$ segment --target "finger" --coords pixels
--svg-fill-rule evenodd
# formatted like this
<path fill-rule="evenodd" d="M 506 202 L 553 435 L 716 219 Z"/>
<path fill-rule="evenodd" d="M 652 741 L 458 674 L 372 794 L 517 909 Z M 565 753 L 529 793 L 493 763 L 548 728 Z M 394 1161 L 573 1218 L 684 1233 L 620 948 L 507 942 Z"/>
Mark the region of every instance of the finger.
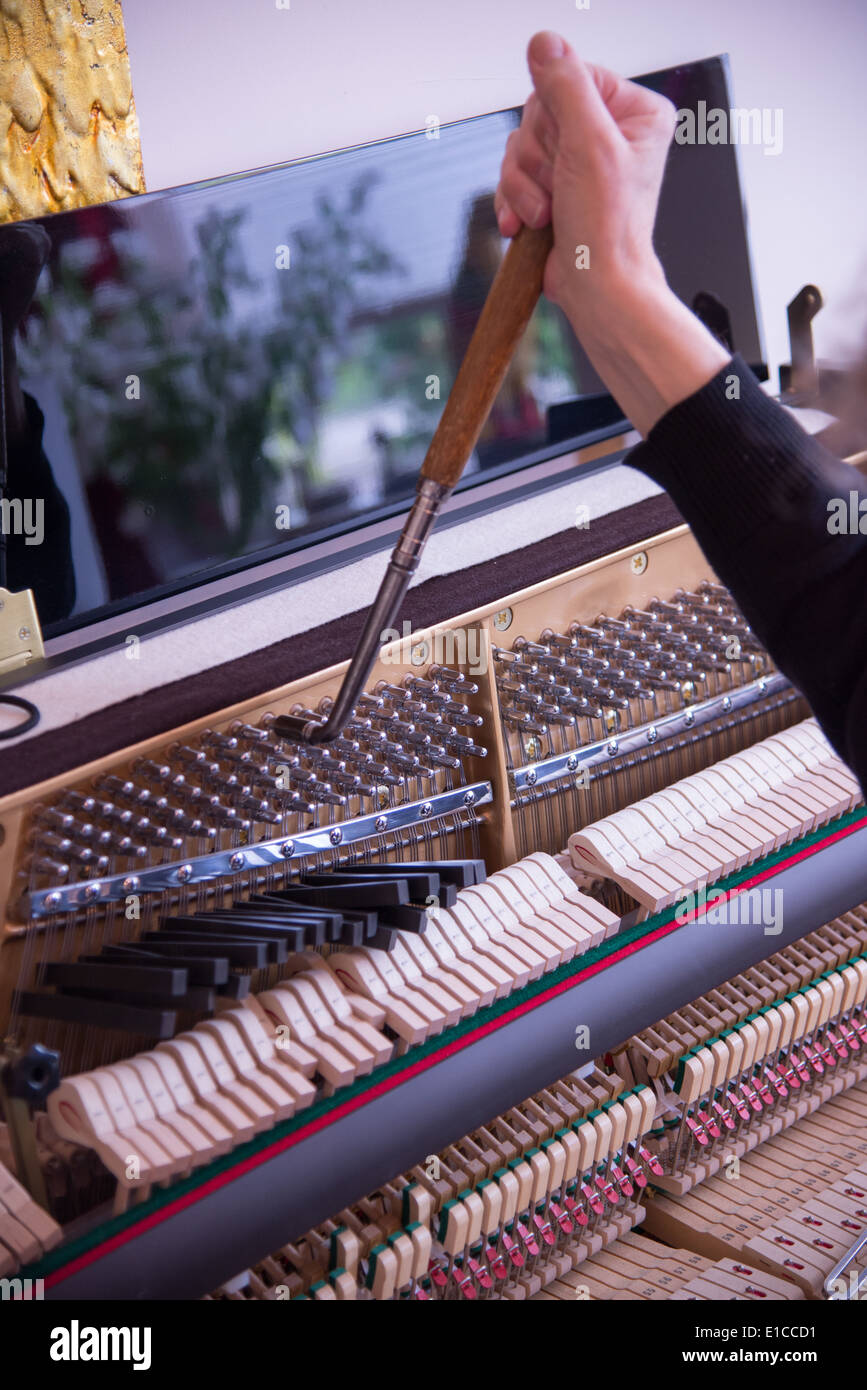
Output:
<path fill-rule="evenodd" d="M 674 106 L 667 98 L 652 90 L 622 77 L 606 69 L 588 63 L 584 64 L 591 76 L 607 109 L 623 133 L 628 135 L 628 127 L 633 123 L 644 125 L 648 120 L 657 123 L 671 122 L 673 127 L 676 111 Z"/>
<path fill-rule="evenodd" d="M 547 191 L 539 184 L 521 167 L 515 154 L 507 152 L 507 156 L 504 160 L 499 188 L 506 203 L 516 213 L 523 223 L 534 228 L 543 226 L 550 219 L 551 201 Z"/>
<path fill-rule="evenodd" d="M 557 154 L 557 134 L 555 125 L 542 106 L 534 92 L 530 94 L 524 108 L 516 149 L 521 167 L 550 193 L 553 189 L 554 162 Z"/>
<path fill-rule="evenodd" d="M 522 225 L 519 217 L 509 205 L 498 186 L 494 196 L 494 205 L 499 231 L 502 236 L 511 238 L 516 235 Z"/>
<path fill-rule="evenodd" d="M 611 143 L 617 136 L 617 125 L 608 109 L 603 93 L 612 93 L 611 83 L 621 80 L 603 69 L 592 69 L 581 60 L 560 36 L 549 31 L 544 31 L 533 36 L 528 48 L 528 62 L 536 93 L 541 104 L 558 129 L 558 148 L 571 141 Z"/>

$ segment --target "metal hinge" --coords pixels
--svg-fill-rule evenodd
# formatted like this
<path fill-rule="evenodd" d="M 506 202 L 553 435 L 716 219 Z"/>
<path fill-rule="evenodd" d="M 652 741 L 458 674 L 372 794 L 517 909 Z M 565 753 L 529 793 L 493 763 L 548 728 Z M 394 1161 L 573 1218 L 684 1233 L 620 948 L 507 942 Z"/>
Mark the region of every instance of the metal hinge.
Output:
<path fill-rule="evenodd" d="M 14 593 L 0 587 L 0 675 L 8 673 L 44 656 L 44 645 L 33 591 L 29 589 Z"/>

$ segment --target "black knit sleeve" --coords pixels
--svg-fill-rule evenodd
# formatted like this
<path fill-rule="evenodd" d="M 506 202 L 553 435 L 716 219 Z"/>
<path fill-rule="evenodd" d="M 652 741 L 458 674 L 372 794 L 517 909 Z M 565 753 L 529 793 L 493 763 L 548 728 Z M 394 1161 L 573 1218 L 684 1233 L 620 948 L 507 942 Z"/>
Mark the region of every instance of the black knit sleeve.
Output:
<path fill-rule="evenodd" d="M 764 394 L 746 363 L 736 355 L 705 387 L 667 412 L 625 460 L 664 487 L 685 517 L 716 574 L 731 591 L 755 631 L 777 663 L 806 697 L 832 744 L 867 788 L 867 489 L 859 471 L 832 456 L 803 431 L 790 414 Z"/>

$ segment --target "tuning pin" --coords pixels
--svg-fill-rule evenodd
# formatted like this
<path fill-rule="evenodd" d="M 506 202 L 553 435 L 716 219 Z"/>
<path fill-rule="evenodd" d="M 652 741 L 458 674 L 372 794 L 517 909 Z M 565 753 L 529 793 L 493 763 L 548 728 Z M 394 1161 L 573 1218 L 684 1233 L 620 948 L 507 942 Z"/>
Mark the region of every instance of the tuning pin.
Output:
<path fill-rule="evenodd" d="M 541 634 L 541 640 L 549 647 L 555 650 L 568 654 L 575 645 L 575 641 L 574 636 L 558 633 L 549 628 L 545 628 Z"/>
<path fill-rule="evenodd" d="M 376 786 L 368 782 L 363 781 L 360 777 L 355 776 L 351 778 L 347 777 L 345 782 L 337 782 L 336 785 L 340 787 L 350 795 L 362 798 L 369 798 L 374 797 L 377 793 Z"/>
<path fill-rule="evenodd" d="M 52 851 L 59 855 L 73 859 L 79 863 L 85 865 L 94 863 L 97 857 L 93 849 L 85 846 L 77 845 L 67 837 L 58 835 L 53 831 L 36 827 L 30 832 L 30 842 L 40 851 Z"/>
<path fill-rule="evenodd" d="M 334 751 L 347 755 L 357 755 L 361 750 L 360 745 L 358 741 L 341 736 L 331 741 L 329 748 Z"/>
<path fill-rule="evenodd" d="M 161 783 L 170 782 L 174 776 L 173 770 L 169 764 L 159 764 L 149 759 L 140 759 L 134 765 L 134 770 L 147 781 L 155 781 Z"/>
<path fill-rule="evenodd" d="M 575 622 L 570 625 L 570 633 L 577 642 L 586 644 L 592 649 L 599 643 L 609 640 L 604 630 L 598 626 L 589 626 Z M 620 625 L 625 629 L 626 625 Z"/>
<path fill-rule="evenodd" d="M 297 792 L 292 792 L 287 795 L 282 795 L 278 792 L 275 796 L 281 800 L 281 807 L 283 815 L 306 815 L 313 814 L 317 809 L 315 803 L 307 800 Z"/>
<path fill-rule="evenodd" d="M 440 739 L 448 733 L 457 733 L 457 726 L 449 722 L 441 715 L 435 715 L 422 709 L 416 716 L 414 723 L 416 730 Z"/>
<path fill-rule="evenodd" d="M 75 825 L 75 817 L 70 813 L 64 813 L 53 807 L 47 807 L 40 804 L 35 807 L 33 813 L 33 819 L 41 825 L 52 828 L 59 832 L 64 834 L 72 829 Z"/>
<path fill-rule="evenodd" d="M 484 720 L 482 715 L 471 712 L 466 705 L 458 704 L 454 702 L 449 702 L 441 707 L 443 712 L 461 727 L 482 727 Z"/>
<path fill-rule="evenodd" d="M 367 731 L 371 730 L 373 726 L 370 718 L 363 715 L 356 711 L 344 727 L 343 736 L 350 737 L 361 736 Z"/>
<path fill-rule="evenodd" d="M 237 735 L 233 733 L 227 734 L 207 728 L 201 731 L 200 738 L 204 747 L 211 747 L 222 750 L 234 751 L 239 748 L 239 740 Z"/>
<path fill-rule="evenodd" d="M 478 693 L 479 688 L 477 684 L 459 671 L 439 665 L 433 665 L 428 670 L 428 676 L 442 686 L 448 688 L 454 693 L 460 693 L 474 695 Z"/>
<path fill-rule="evenodd" d="M 396 748 L 389 755 L 390 762 L 394 767 L 399 769 L 408 776 L 416 776 L 423 775 L 424 770 L 420 760 L 417 756 L 403 752 Z"/>
<path fill-rule="evenodd" d="M 237 721 L 230 726 L 230 733 L 236 738 L 257 743 L 262 743 L 268 741 L 269 733 L 267 729 Z"/>
<path fill-rule="evenodd" d="M 87 796 L 75 791 L 66 791 L 63 795 L 62 800 L 62 804 L 67 805 L 85 815 L 91 815 L 96 807 L 96 800 L 91 796 Z"/>
<path fill-rule="evenodd" d="M 190 816 L 184 809 L 170 805 L 166 797 L 154 799 L 149 808 L 151 819 L 165 823 L 174 834 L 199 839 L 203 838 L 216 839 L 216 828 L 205 825 L 199 818 Z"/>
<path fill-rule="evenodd" d="M 682 589 L 678 589 L 675 594 L 675 599 L 689 609 L 693 609 L 705 615 L 712 613 L 720 615 L 724 614 L 726 610 L 723 604 L 707 593 L 702 592 L 696 593 Z"/>
<path fill-rule="evenodd" d="M 362 722 L 355 720 L 346 725 L 346 733 L 357 739 L 362 746 L 368 744 L 375 746 L 378 742 L 382 742 L 385 737 L 383 730 L 374 727 L 372 718 L 367 718 Z"/>
<path fill-rule="evenodd" d="M 387 699 L 394 703 L 402 703 L 410 698 L 409 693 L 404 687 L 392 684 L 382 680 L 375 685 L 374 690 L 376 695 Z"/>
<path fill-rule="evenodd" d="M 268 800 L 251 797 L 242 797 L 238 799 L 238 807 L 249 812 L 252 821 L 270 824 L 275 824 L 282 820 L 282 812 L 273 808 Z"/>
<path fill-rule="evenodd" d="M 170 832 L 166 827 L 150 824 L 146 833 L 146 838 L 152 843 L 166 849 L 180 849 L 183 845 L 183 837 Z"/>
<path fill-rule="evenodd" d="M 317 780 L 316 775 L 311 769 L 298 768 L 284 771 L 276 778 L 276 783 L 282 783 L 283 789 L 298 789 L 303 792 L 309 786 L 313 785 Z M 280 787 L 275 788 L 279 791 Z"/>
<path fill-rule="evenodd" d="M 67 878 L 70 872 L 70 864 L 40 856 L 34 856 L 31 861 L 30 868 L 34 873 L 47 876 L 53 882 Z"/>
<path fill-rule="evenodd" d="M 425 752 L 425 761 L 436 767 L 447 768 L 451 770 L 458 770 L 461 765 L 460 759 L 449 754 L 443 749 L 433 746 Z"/>
<path fill-rule="evenodd" d="M 208 755 L 204 750 L 195 748 L 175 742 L 169 746 L 168 751 L 170 758 L 193 764 L 208 762 Z"/>
<path fill-rule="evenodd" d="M 486 758 L 488 752 L 487 748 L 476 744 L 469 738 L 459 734 L 455 734 L 444 741 L 447 751 L 456 753 L 462 757 L 469 757 Z"/>
<path fill-rule="evenodd" d="M 439 688 L 437 682 L 408 673 L 404 678 L 404 686 L 414 694 L 417 698 L 426 699 L 437 694 Z"/>
<path fill-rule="evenodd" d="M 79 842 L 84 841 L 99 844 L 100 836 L 93 824 L 89 822 L 78 822 L 73 815 L 61 813 L 50 808 L 38 808 L 34 815 L 37 826 L 52 830 L 70 840 Z"/>
<path fill-rule="evenodd" d="M 148 853 L 146 847 L 135 841 L 128 836 L 113 836 L 109 842 L 109 848 L 113 854 L 129 858 L 144 859 Z M 109 859 L 104 859 L 107 867 Z"/>
<path fill-rule="evenodd" d="M 385 708 L 385 701 L 382 696 L 373 695 L 368 693 L 363 693 L 357 700 L 353 713 L 353 718 L 366 720 L 370 715 Z"/>
<path fill-rule="evenodd" d="M 586 716 L 593 707 L 585 695 L 568 695 L 559 697 L 557 706 L 561 713 L 568 715 L 571 720 L 578 716 Z"/>
<path fill-rule="evenodd" d="M 312 800 L 324 804 L 343 807 L 348 803 L 345 795 L 334 791 L 329 783 L 322 783 L 318 782 L 309 788 L 307 794 Z"/>
<path fill-rule="evenodd" d="M 215 761 L 209 760 L 204 750 L 196 749 L 183 745 L 174 745 L 173 754 L 181 762 L 189 767 L 195 768 L 196 774 L 205 778 L 215 779 L 220 777 L 220 765 Z M 250 755 L 239 755 L 242 757 Z"/>
<path fill-rule="evenodd" d="M 224 827 L 229 826 L 235 829 L 238 819 L 238 814 L 235 808 L 226 805 L 216 797 L 209 796 L 206 803 L 207 808 L 205 813 L 209 819 Z"/>
<path fill-rule="evenodd" d="M 642 687 L 640 680 L 627 676 L 626 672 L 622 672 L 609 681 L 609 688 L 619 695 L 623 696 L 630 700 L 651 697 L 652 691 L 647 687 Z"/>
<path fill-rule="evenodd" d="M 319 723 L 324 722 L 332 703 L 329 699 L 324 699 L 321 703 L 321 707 L 319 711 L 315 711 L 301 705 L 297 704 L 293 706 L 290 712 L 292 716 L 305 720 Z"/>
<path fill-rule="evenodd" d="M 369 770 L 370 775 L 376 778 L 377 782 L 381 783 L 387 786 L 398 787 L 405 785 L 405 778 L 402 774 L 392 772 L 387 764 L 374 762 L 370 765 Z"/>
<path fill-rule="evenodd" d="M 682 602 L 669 602 L 656 599 L 652 599 L 650 605 L 650 611 L 683 623 L 695 623 L 696 615 L 688 610 Z"/>
<path fill-rule="evenodd" d="M 229 794 L 233 795 L 240 790 L 242 794 L 251 792 L 255 787 L 267 788 L 269 793 L 275 789 L 279 790 L 285 782 L 286 778 L 276 773 L 271 773 L 269 765 L 253 763 L 245 763 L 244 774 L 247 783 L 243 789 L 234 777 L 232 783 L 227 789 Z"/>

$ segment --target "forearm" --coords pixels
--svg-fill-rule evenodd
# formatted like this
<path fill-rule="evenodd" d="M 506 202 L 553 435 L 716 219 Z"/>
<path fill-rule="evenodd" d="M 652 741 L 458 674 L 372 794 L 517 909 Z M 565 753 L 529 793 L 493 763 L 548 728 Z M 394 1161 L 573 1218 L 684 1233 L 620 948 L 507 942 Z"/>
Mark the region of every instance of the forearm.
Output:
<path fill-rule="evenodd" d="M 650 267 L 637 276 L 623 275 L 585 284 L 561 305 L 595 368 L 629 420 L 646 437 L 655 423 L 672 407 L 692 395 L 712 379 L 731 356 L 667 286 L 660 267 Z M 593 271 L 576 271 L 576 275 L 594 275 Z"/>
<path fill-rule="evenodd" d="M 856 524 L 841 529 L 832 519 L 843 501 L 850 516 L 851 496 L 865 498 L 864 482 L 857 470 L 833 457 L 801 429 L 790 414 L 764 393 L 746 363 L 736 356 L 727 360 L 706 385 L 669 409 L 625 460 L 665 487 L 691 527 L 712 568 L 731 591 L 764 645 L 809 701 L 830 739 L 865 779 L 866 739 L 855 731 L 863 726 L 867 683 L 867 538 Z"/>

